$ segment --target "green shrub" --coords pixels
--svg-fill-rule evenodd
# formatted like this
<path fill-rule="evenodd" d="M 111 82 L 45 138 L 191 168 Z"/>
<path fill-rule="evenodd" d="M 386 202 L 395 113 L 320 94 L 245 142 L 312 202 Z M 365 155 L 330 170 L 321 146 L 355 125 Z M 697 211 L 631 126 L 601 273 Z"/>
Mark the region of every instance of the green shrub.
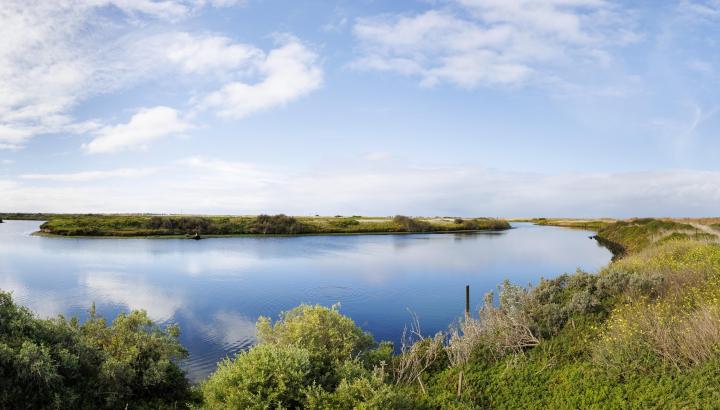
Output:
<path fill-rule="evenodd" d="M 399 230 L 407 232 L 428 232 L 432 230 L 433 226 L 428 222 L 422 220 L 401 215 L 396 215 L 393 219 L 394 224 L 398 227 Z"/>
<path fill-rule="evenodd" d="M 153 325 L 144 312 L 136 311 L 126 315 L 121 315 L 109 326 L 92 311 L 89 320 L 82 324 L 74 319 L 67 321 L 61 317 L 50 320 L 38 319 L 25 308 L 15 305 L 8 293 L 0 292 L 0 408 L 131 408 L 184 406 L 189 397 L 188 383 L 183 373 L 175 363 L 187 354 L 177 341 L 178 331 L 174 326 L 164 331 Z"/>
<path fill-rule="evenodd" d="M 414 394 L 408 394 L 408 390 L 385 383 L 383 377 L 377 373 L 351 380 L 344 379 L 333 393 L 318 388 L 312 389 L 308 392 L 306 408 L 321 410 L 384 409 L 411 410 L 429 408 L 433 408 L 412 396 Z"/>
<path fill-rule="evenodd" d="M 229 360 L 222 362 L 217 371 L 200 387 L 206 408 L 332 408 L 351 396 L 360 408 L 373 408 L 395 400 L 394 391 L 380 380 L 371 378 L 373 368 L 381 369 L 392 360 L 392 343 L 375 344 L 371 336 L 357 327 L 351 319 L 339 313 L 337 306 L 329 307 L 302 305 L 280 315 L 279 319 L 273 324 L 269 318 L 261 317 L 257 322 L 259 345 Z M 363 384 L 359 380 L 373 380 L 373 384 Z M 362 407 L 367 400 L 369 407 Z M 365 389 L 355 393 L 361 387 Z"/>
<path fill-rule="evenodd" d="M 361 329 L 349 318 L 339 313 L 337 305 L 329 308 L 318 305 L 302 305 L 281 314 L 279 320 L 274 323 L 267 317 L 261 317 L 257 322 L 258 339 L 261 344 L 270 344 L 280 346 L 296 346 L 306 349 L 309 353 L 314 369 L 314 376 L 318 383 L 325 387 L 334 385 L 338 380 L 335 370 L 342 362 L 367 355 L 370 350 L 375 344 L 372 336 Z"/>
<path fill-rule="evenodd" d="M 272 216 L 268 215 L 258 215 L 250 225 L 249 232 L 257 234 L 294 234 L 311 232 L 311 228 L 309 226 L 299 222 L 296 218 L 281 214 Z"/>
<path fill-rule="evenodd" d="M 312 367 L 309 351 L 293 346 L 283 346 L 262 344 L 237 355 L 233 360 L 227 359 L 220 363 L 217 370 L 202 384 L 201 389 L 204 399 L 204 407 L 210 409 L 248 409 L 303 408 L 306 390 L 312 383 L 311 373 Z"/>
<path fill-rule="evenodd" d="M 473 219 L 463 220 L 460 224 L 460 230 L 502 230 L 511 228 L 510 224 L 506 221 L 502 220 L 487 218 L 477 218 Z M 457 223 L 457 219 L 455 222 Z"/>

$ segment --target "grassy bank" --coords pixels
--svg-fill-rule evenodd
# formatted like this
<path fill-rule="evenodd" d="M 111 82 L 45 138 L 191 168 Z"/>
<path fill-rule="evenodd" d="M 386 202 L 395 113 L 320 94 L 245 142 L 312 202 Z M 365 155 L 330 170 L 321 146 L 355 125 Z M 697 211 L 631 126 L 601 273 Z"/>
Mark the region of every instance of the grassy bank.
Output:
<path fill-rule="evenodd" d="M 40 228 L 43 234 L 67 236 L 90 236 L 135 237 L 193 235 L 198 234 L 202 236 L 332 234 L 425 232 L 453 232 L 509 229 L 510 225 L 506 221 L 489 218 L 413 218 L 404 216 L 386 217 L 292 217 L 284 215 L 234 216 L 161 216 L 139 215 L 58 215 L 50 217 Z"/>
<path fill-rule="evenodd" d="M 685 222 L 689 220 L 680 220 L 641 218 L 607 224 L 599 227 L 597 235 L 598 239 L 616 247 L 625 253 L 635 253 L 655 244 L 671 241 L 684 240 L 711 241 L 718 239 L 718 235 L 711 233 L 713 229 L 708 229 L 708 225 Z"/>
<path fill-rule="evenodd" d="M 378 343 L 335 308 L 302 305 L 274 319 L 262 318 L 257 323 L 259 345 L 223 362 L 207 380 L 192 388 L 174 377 L 173 363 L 182 353 L 175 344 L 176 329 L 166 332 L 150 327 L 145 331 L 128 324 L 125 316 L 109 328 L 92 321 L 88 328 L 62 320 L 40 321 L 12 304 L 8 297 L 0 298 L 0 326 L 15 326 L 10 330 L 0 329 L 0 386 L 14 386 L 14 390 L 0 394 L 0 406 L 13 407 L 29 394 L 37 405 L 86 403 L 88 407 L 183 407 L 217 409 L 253 408 L 370 409 L 582 408 L 716 408 L 720 398 L 720 244 L 706 230 L 715 228 L 692 221 L 641 219 L 608 224 L 599 229 L 598 236 L 623 248 L 625 255 L 596 273 L 576 272 L 542 280 L 535 286 L 528 288 L 505 282 L 495 295 L 488 295 L 481 310 L 434 335 L 421 334 L 417 325 L 406 332 L 400 354 L 394 354 L 391 343 Z M 78 381 L 84 377 L 116 393 L 108 404 Z M 72 354 L 100 359 L 84 363 L 81 372 Z M 149 361 L 132 361 L 132 357 L 155 358 Z M 138 382 L 137 374 L 155 383 Z M 119 363 L 101 364 L 116 356 Z M 120 339 L 121 343 L 104 343 L 100 341 Z M 143 335 L 155 335 L 153 344 Z"/>
<path fill-rule="evenodd" d="M 556 226 L 560 227 L 573 228 L 596 231 L 603 227 L 611 224 L 616 221 L 612 219 L 584 219 L 562 218 L 524 218 L 520 219 L 510 219 L 511 222 L 531 222 L 538 225 L 547 226 Z"/>

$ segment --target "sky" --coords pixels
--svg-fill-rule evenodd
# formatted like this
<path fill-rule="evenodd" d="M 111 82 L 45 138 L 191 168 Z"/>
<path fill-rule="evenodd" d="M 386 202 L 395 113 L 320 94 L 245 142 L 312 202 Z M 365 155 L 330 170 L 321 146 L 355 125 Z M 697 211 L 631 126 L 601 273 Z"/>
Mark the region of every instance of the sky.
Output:
<path fill-rule="evenodd" d="M 135 212 L 233 214 L 284 213 L 296 215 L 425 215 L 523 217 L 717 216 L 720 202 L 720 0 L 305 0 L 0 0 L 0 212 Z"/>

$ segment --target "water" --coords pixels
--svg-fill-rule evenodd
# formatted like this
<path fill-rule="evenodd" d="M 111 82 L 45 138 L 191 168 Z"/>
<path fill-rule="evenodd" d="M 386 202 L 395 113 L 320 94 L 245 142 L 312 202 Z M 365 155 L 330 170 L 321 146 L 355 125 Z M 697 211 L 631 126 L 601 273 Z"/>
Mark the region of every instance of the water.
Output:
<path fill-rule="evenodd" d="M 494 290 L 505 278 L 522 285 L 578 269 L 595 271 L 610 261 L 611 253 L 588 238 L 592 232 L 519 223 L 511 230 L 497 233 L 237 238 L 222 238 L 197 241 L 177 239 L 74 239 L 31 236 L 41 223 L 33 221 L 8 221 L 0 225 L 0 289 L 12 291 L 16 301 L 47 317 L 59 314 L 83 316 L 94 301 L 99 313 L 109 318 L 129 309 L 145 309 L 157 323 L 178 323 L 181 328 L 181 342 L 190 350 L 190 357 L 183 364 L 191 379 L 198 380 L 213 371 L 218 360 L 248 347 L 254 343 L 254 323 L 261 314 L 272 317 L 303 302 L 328 305 L 341 302 L 341 311 L 380 340 L 399 341 L 404 326 L 411 321 L 410 311 L 416 313 L 425 334 L 444 329 L 464 313 L 464 285 L 471 285 L 471 304 L 475 311 L 482 302 L 483 293 Z"/>

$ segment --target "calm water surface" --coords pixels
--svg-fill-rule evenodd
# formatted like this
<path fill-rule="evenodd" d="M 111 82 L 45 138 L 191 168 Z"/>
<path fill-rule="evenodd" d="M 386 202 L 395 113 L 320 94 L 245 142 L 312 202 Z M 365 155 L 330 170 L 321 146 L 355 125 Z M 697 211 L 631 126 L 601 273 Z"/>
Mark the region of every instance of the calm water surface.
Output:
<path fill-rule="evenodd" d="M 100 313 L 109 318 L 127 309 L 145 309 L 157 323 L 178 323 L 182 329 L 181 342 L 190 350 L 190 357 L 183 365 L 194 381 L 213 371 L 218 360 L 254 344 L 254 324 L 259 315 L 277 317 L 278 313 L 304 302 L 327 305 L 340 302 L 342 311 L 380 340 L 398 341 L 412 311 L 418 316 L 424 334 L 444 329 L 464 312 L 464 285 L 471 285 L 472 307 L 480 307 L 483 293 L 494 290 L 505 278 L 522 285 L 582 268 L 593 272 L 610 261 L 611 253 L 588 238 L 591 232 L 514 223 L 515 229 L 499 233 L 223 238 L 196 241 L 177 239 L 73 239 L 30 236 L 41 223 L 33 221 L 8 221 L 0 225 L 0 289 L 13 291 L 15 300 L 43 316 L 62 314 L 83 316 L 94 301 Z"/>

